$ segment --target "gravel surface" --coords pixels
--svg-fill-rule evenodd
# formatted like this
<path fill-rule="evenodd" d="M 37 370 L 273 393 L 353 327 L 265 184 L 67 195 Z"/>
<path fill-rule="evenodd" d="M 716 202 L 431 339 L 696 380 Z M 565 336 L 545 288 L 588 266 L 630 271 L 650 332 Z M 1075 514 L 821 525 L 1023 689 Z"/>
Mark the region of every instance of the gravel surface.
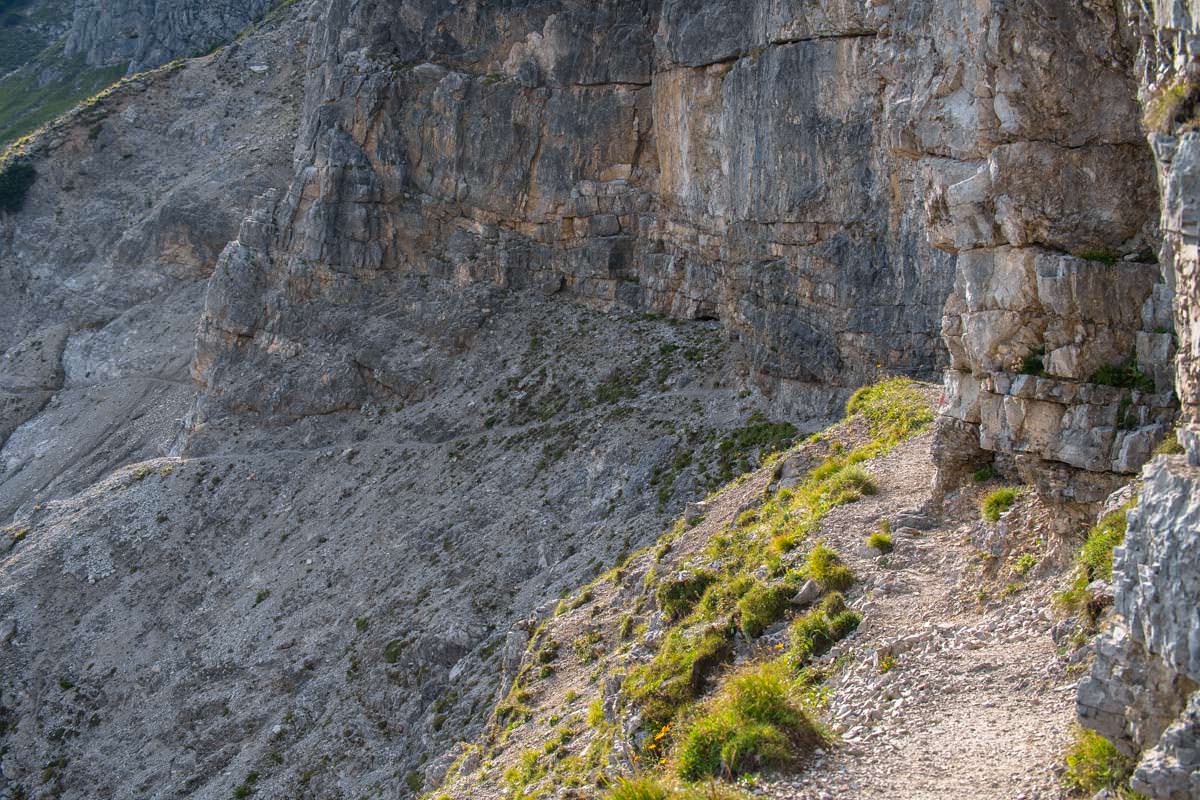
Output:
<path fill-rule="evenodd" d="M 973 595 L 984 582 L 978 552 L 971 544 L 981 524 L 974 519 L 974 499 L 965 497 L 952 504 L 941 523 L 925 531 L 893 526 L 896 549 L 889 557 L 878 557 L 861 544 L 880 517 L 903 521 L 927 501 L 933 473 L 926 434 L 869 466 L 879 483 L 878 495 L 835 510 L 825 520 L 821 533 L 854 569 L 868 591 L 856 605 L 865 617 L 859 631 L 828 655 L 829 660 L 847 656 L 853 661 L 830 682 L 829 722 L 841 740 L 796 776 L 760 781 L 758 795 L 789 800 L 862 798 L 1046 798 L 1063 796 L 1056 770 L 1072 733 L 1075 685 L 1049 634 L 1054 622 L 1050 609 L 1051 581 L 1030 582 L 1007 598 L 984 606 Z M 882 672 L 889 656 L 895 665 Z"/>

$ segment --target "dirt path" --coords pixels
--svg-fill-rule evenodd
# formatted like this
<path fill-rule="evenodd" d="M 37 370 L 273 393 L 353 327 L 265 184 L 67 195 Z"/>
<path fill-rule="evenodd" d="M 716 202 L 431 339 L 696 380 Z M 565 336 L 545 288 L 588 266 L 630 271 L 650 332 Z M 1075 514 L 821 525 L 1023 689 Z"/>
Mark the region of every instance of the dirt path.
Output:
<path fill-rule="evenodd" d="M 978 554 L 971 542 L 973 503 L 964 500 L 956 515 L 962 522 L 928 529 L 894 528 L 895 553 L 879 559 L 862 545 L 876 518 L 917 511 L 928 498 L 933 473 L 927 434 L 869 465 L 881 488 L 878 495 L 835 510 L 825 520 L 820 534 L 845 557 L 867 590 L 857 603 L 865 619 L 857 634 L 830 653 L 830 659 L 848 655 L 853 661 L 831 681 L 832 694 L 827 713 L 842 741 L 795 777 L 762 782 L 758 794 L 783 800 L 862 798 L 1024 798 L 1062 797 L 1055 770 L 1068 743 L 1073 722 L 1074 683 L 1055 654 L 1048 611 L 1051 587 L 1034 582 L 985 608 L 974 596 L 981 584 Z M 882 672 L 879 663 L 887 655 L 895 665 Z"/>

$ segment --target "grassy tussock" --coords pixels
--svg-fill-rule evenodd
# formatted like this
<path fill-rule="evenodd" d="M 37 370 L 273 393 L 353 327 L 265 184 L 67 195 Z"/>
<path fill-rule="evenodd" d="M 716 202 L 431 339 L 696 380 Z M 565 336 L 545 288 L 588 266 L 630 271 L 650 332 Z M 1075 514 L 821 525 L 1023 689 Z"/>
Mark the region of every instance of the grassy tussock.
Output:
<path fill-rule="evenodd" d="M 660 583 L 655 593 L 655 598 L 659 607 L 669 619 L 678 619 L 687 615 L 701 598 L 709 586 L 716 580 L 716 576 L 706 570 L 693 570 L 683 575 Z"/>
<path fill-rule="evenodd" d="M 867 546 L 882 555 L 886 555 L 894 551 L 894 541 L 891 535 L 882 531 L 873 533 L 867 537 L 866 542 Z"/>
<path fill-rule="evenodd" d="M 788 631 L 790 645 L 787 658 L 796 668 L 801 668 L 811 659 L 823 654 L 836 643 L 856 630 L 861 621 L 860 615 L 846 608 L 844 597 L 838 591 L 826 596 L 817 608 L 796 618 L 791 624 Z"/>
<path fill-rule="evenodd" d="M 793 680 L 783 664 L 775 661 L 741 668 L 728 678 L 718 693 L 691 724 L 681 743 L 677 763 L 677 773 L 682 779 L 694 781 L 709 777 L 732 777 L 754 770 L 784 766 L 805 755 L 822 741 L 823 735 L 818 725 L 796 696 Z"/>
<path fill-rule="evenodd" d="M 1076 558 L 1076 571 L 1071 587 L 1057 595 L 1058 603 L 1072 613 L 1086 612 L 1094 619 L 1102 609 L 1089 607 L 1088 585 L 1095 580 L 1111 580 L 1113 573 L 1113 563 L 1114 549 L 1124 543 L 1127 526 L 1127 514 L 1136 504 L 1135 498 L 1123 507 L 1107 515 L 1088 531 L 1086 538 Z"/>
<path fill-rule="evenodd" d="M 855 578 L 849 568 L 845 567 L 837 553 L 822 540 L 816 544 L 810 552 L 806 560 L 804 571 L 805 576 L 816 581 L 827 591 L 843 591 L 849 588 L 854 582 Z"/>
<path fill-rule="evenodd" d="M 622 779 L 604 795 L 604 800 L 743 800 L 748 796 L 734 789 L 715 784 L 701 788 L 677 788 L 649 775 L 634 778 Z"/>
<path fill-rule="evenodd" d="M 1113 797 L 1123 800 L 1132 800 L 1141 797 L 1128 788 L 1128 783 L 1135 766 L 1134 760 L 1125 756 L 1110 742 L 1094 732 L 1079 728 L 1075 741 L 1066 757 L 1066 769 L 1063 775 L 1063 782 L 1068 789 L 1089 796 L 1108 790 Z"/>
<path fill-rule="evenodd" d="M 981 517 L 988 522 L 997 522 L 1003 514 L 1012 508 L 1020 494 L 1021 490 L 1019 487 L 1003 487 L 990 493 L 983 498 L 980 504 Z"/>

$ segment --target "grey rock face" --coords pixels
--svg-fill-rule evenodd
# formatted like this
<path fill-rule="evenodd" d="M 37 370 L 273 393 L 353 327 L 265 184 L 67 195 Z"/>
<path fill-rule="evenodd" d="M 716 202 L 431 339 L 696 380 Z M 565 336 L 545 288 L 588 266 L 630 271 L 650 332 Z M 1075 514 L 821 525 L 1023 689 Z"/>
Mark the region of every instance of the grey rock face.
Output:
<path fill-rule="evenodd" d="M 1174 341 L 1161 327 L 1168 316 L 1171 293 L 1157 266 L 1142 254 L 1154 240 L 1154 173 L 1139 130 L 1133 65 L 1137 43 L 1124 11 L 1052 2 L 1065 24 L 1053 30 L 1030 24 L 1032 4 L 995 4 L 988 19 L 998 38 L 975 56 L 979 67 L 994 66 L 975 79 L 973 96 L 990 98 L 991 118 L 973 132 L 979 160 L 941 171 L 926 202 L 934 243 L 957 256 L 955 287 L 946 304 L 942 333 L 950 354 L 943 416 L 955 421 L 938 427 L 953 440 L 939 446 L 939 482 L 952 487 L 970 470 L 998 456 L 1069 513 L 1065 520 L 1086 518 L 1119 481 L 1111 473 L 1135 474 L 1167 431 L 1176 411 L 1169 376 Z M 1091 384 L 1096 370 L 1133 361 L 1155 385 L 1136 391 Z M 1075 93 L 1066 88 L 1073 74 L 1097 93 Z M 979 442 L 974 464 L 962 440 L 973 431 Z M 1043 85 L 1044 91 L 1016 92 L 1016 88 Z M 1102 96 L 1104 113 L 1092 114 Z"/>
<path fill-rule="evenodd" d="M 307 331 L 301 304 L 366 303 L 383 286 L 373 278 L 394 271 L 561 295 L 600 308 L 634 308 L 688 319 L 719 319 L 781 411 L 805 417 L 828 415 L 848 389 L 883 370 L 929 374 L 938 367 L 939 345 L 933 333 L 950 280 L 950 258 L 930 248 L 923 233 L 921 156 L 893 148 L 906 119 L 891 119 L 894 97 L 910 97 L 915 78 L 896 62 L 937 35 L 943 12 L 920 2 L 903 8 L 757 3 L 749 14 L 739 3 L 510 3 L 502 9 L 433 3 L 330 3 L 316 30 L 299 156 L 302 165 L 291 185 L 255 222 L 215 282 L 197 356 L 197 375 L 224 403 L 257 404 L 235 388 L 245 376 L 278 373 L 268 344 L 288 331 L 287 336 L 328 365 L 327 357 L 346 363 L 366 348 L 351 327 L 336 336 Z M 347 403 L 369 390 L 353 370 L 331 369 L 330 403 Z M 911 16 L 901 42 L 883 35 L 893 20 Z M 341 354 L 314 355 L 336 339 Z"/>
<path fill-rule="evenodd" d="M 273 30 L 211 58 L 128 82 L 93 106 L 69 115 L 27 146 L 39 173 L 22 213 L 0 217 L 0 400 L 0 518 L 6 519 L 21 507 L 75 493 L 122 464 L 157 456 L 170 447 L 196 393 L 187 375 L 206 282 L 222 249 L 235 234 L 254 197 L 287 179 L 299 107 L 295 86 L 302 76 L 296 31 Z M 249 67 L 269 63 L 273 71 L 259 75 Z M 243 95 L 254 97 L 249 113 Z"/>
<path fill-rule="evenodd" d="M 1174 328 L 1179 343 L 1176 361 L 1176 389 L 1182 408 L 1179 437 L 1187 456 L 1161 457 L 1146 467 L 1138 508 L 1130 512 L 1125 547 L 1117 549 L 1115 597 L 1116 623 L 1097 643 L 1097 655 L 1090 677 L 1079 685 L 1078 704 L 1081 721 L 1141 758 L 1132 782 L 1133 788 L 1153 798 L 1192 798 L 1200 795 L 1200 725 L 1197 721 L 1200 681 L 1200 575 L 1200 436 L 1200 327 L 1196 323 L 1200 300 L 1200 270 L 1197 199 L 1200 195 L 1200 138 L 1193 132 L 1179 132 L 1176 119 L 1169 130 L 1151 133 L 1150 140 L 1157 162 L 1162 202 L 1163 266 L 1167 284 L 1174 288 Z M 1127 4 L 1142 33 L 1141 73 L 1143 97 L 1150 106 L 1159 93 L 1193 69 L 1200 26 L 1200 5 L 1194 2 Z M 1152 346 L 1139 340 L 1139 354 Z"/>
<path fill-rule="evenodd" d="M 71 26 L 65 41 L 65 54 L 69 59 L 81 55 L 89 65 L 100 66 L 128 63 L 130 74 L 159 66 L 176 58 L 198 55 L 228 41 L 276 4 L 274 0 L 135 0 L 77 0 Z"/>
<path fill-rule="evenodd" d="M 1099 639 L 1092 673 L 1079 685 L 1078 706 L 1081 722 L 1122 746 L 1128 752 L 1141 754 L 1133 788 L 1154 798 L 1185 798 L 1196 797 L 1200 738 L 1195 706 L 1200 699 L 1200 622 L 1195 615 L 1200 603 L 1200 584 L 1195 565 L 1200 562 L 1200 469 L 1188 466 L 1184 457 L 1160 458 L 1147 467 L 1139 505 L 1130 514 L 1125 546 L 1118 549 L 1115 564 L 1115 610 L 1119 616 L 1114 628 Z"/>

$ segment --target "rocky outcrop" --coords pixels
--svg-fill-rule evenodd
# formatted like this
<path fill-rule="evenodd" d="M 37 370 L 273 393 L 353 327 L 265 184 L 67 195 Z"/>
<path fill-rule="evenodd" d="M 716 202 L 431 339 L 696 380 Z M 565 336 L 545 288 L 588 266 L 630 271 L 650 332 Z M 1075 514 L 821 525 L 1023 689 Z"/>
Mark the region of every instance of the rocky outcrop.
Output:
<path fill-rule="evenodd" d="M 296 178 L 252 226 L 274 232 L 235 247 L 212 293 L 198 348 L 197 373 L 213 397 L 240 407 L 259 406 L 249 387 L 299 362 L 282 360 L 273 345 L 286 336 L 331 377 L 323 407 L 346 407 L 379 390 L 352 363 L 378 369 L 351 309 L 380 299 L 384 276 L 396 272 L 556 294 L 600 308 L 644 310 L 685 319 L 719 319 L 777 408 L 800 419 L 826 419 L 852 387 L 883 370 L 929 374 L 940 365 L 936 325 L 951 276 L 950 259 L 926 244 L 921 203 L 928 156 L 950 144 L 933 140 L 929 119 L 952 114 L 949 84 L 932 93 L 928 82 L 960 58 L 958 52 L 937 53 L 931 42 L 961 23 L 940 5 L 912 2 L 890 7 L 816 3 L 743 4 L 540 2 L 492 7 L 431 2 L 353 3 L 333 0 L 317 27 Z"/>
<path fill-rule="evenodd" d="M 126 81 L 95 102 L 75 110 L 22 145 L 22 153 L 36 165 L 37 177 L 19 214 L 0 213 L 0 343 L 0 518 L 6 519 L 21 506 L 77 492 L 121 464 L 158 455 L 171 443 L 196 393 L 187 376 L 207 278 L 257 195 L 287 179 L 300 102 L 293 89 L 303 74 L 297 31 L 275 29 L 211 58 L 168 67 Z M 253 97 L 256 113 L 244 114 L 245 96 Z M 130 432 L 153 419 L 152 431 Z"/>
<path fill-rule="evenodd" d="M 1192 798 L 1200 791 L 1200 736 L 1195 707 L 1200 700 L 1200 628 L 1196 616 L 1200 593 L 1195 567 L 1200 557 L 1200 469 L 1187 465 L 1184 457 L 1160 458 L 1147 467 L 1139 506 L 1130 513 L 1126 542 L 1117 557 L 1115 591 L 1116 625 L 1098 641 L 1096 659 L 1090 677 L 1081 682 L 1077 702 L 1082 723 L 1120 745 L 1129 754 L 1140 754 L 1140 763 L 1134 778 L 1134 788 L 1153 798 Z"/>
<path fill-rule="evenodd" d="M 323 0 L 294 8 L 283 30 L 253 36 L 206 60 L 137 79 L 35 138 L 28 151 L 40 174 L 24 212 L 0 218 L 0 439 L 0 520 L 11 523 L 0 579 L 0 715 L 5 723 L 0 792 L 45 775 L 81 796 L 128 796 L 146 791 L 225 798 L 253 774 L 264 796 L 400 795 L 410 772 L 480 725 L 516 647 L 510 626 L 653 537 L 684 496 L 705 494 L 727 433 L 762 408 L 806 426 L 830 417 L 850 390 L 883 371 L 929 374 L 950 366 L 936 452 L 945 482 L 990 459 L 1037 482 L 1045 497 L 1080 515 L 1141 465 L 1170 422 L 1171 296 L 1196 297 L 1188 137 L 1157 141 L 1168 201 L 1166 273 L 1146 253 L 1155 245 L 1153 166 L 1138 124 L 1131 10 L 1075 0 L 835 2 L 812 0 L 514 0 L 510 2 Z M 1105 726 L 1130 747 L 1152 747 L 1138 780 L 1158 787 L 1188 747 L 1191 667 L 1163 649 L 1183 635 L 1185 594 L 1159 586 L 1192 544 L 1148 532 L 1170 524 L 1191 469 L 1177 461 L 1155 469 L 1144 515 L 1134 521 L 1117 605 L 1134 621 L 1097 662 Z M 268 4 L 159 2 L 81 3 L 67 50 L 97 63 L 153 64 L 230 37 Z M 1193 306 L 1179 303 L 1181 399 L 1194 420 L 1197 401 Z M 1132 359 L 1142 378 L 1135 389 L 1101 385 L 1094 374 Z M 1121 670 L 1137 657 L 1150 695 L 1119 694 Z"/>
<path fill-rule="evenodd" d="M 352 362 L 375 368 L 353 324 L 307 330 L 312 307 L 369 304 L 382 286 L 375 277 L 395 271 L 560 294 L 603 308 L 637 308 L 691 319 L 718 318 L 740 346 L 761 387 L 791 415 L 820 416 L 878 370 L 928 373 L 940 365 L 935 330 L 955 263 L 926 242 L 957 255 L 959 279 L 943 320 L 952 368 L 947 421 L 977 430 L 982 448 L 1096 473 L 1135 472 L 1164 433 L 1174 408 L 1166 383 L 1136 392 L 1081 388 L 1097 370 L 1135 357 L 1153 378 L 1166 378 L 1171 337 L 1159 332 L 1170 303 L 1155 266 L 1141 259 L 1153 237 L 1153 169 L 1141 137 L 1131 69 L 1135 45 L 1115 10 L 1071 3 L 926 4 L 754 6 L 750 12 L 722 5 L 564 3 L 507 6 L 502 12 L 425 2 L 400 12 L 391 4 L 332 2 L 318 26 L 296 179 L 262 214 L 274 234 L 254 249 L 241 244 L 220 276 L 239 276 L 237 285 L 214 290 L 200 340 L 196 373 L 213 394 L 243 408 L 257 401 L 238 388 L 284 368 L 272 345 L 284 333 L 332 377 L 323 407 L 348 407 L 373 391 Z M 1044 351 L 1045 382 L 1018 381 L 1015 363 Z M 1112 481 L 1097 479 L 1095 489 L 1064 501 L 1102 500 Z M 1047 12 L 1062 20 L 1057 28 L 1033 22 Z M 1063 177 L 1052 185 L 1035 177 L 1050 171 Z"/>
<path fill-rule="evenodd" d="M 1115 624 L 1097 643 L 1097 656 L 1090 675 L 1079 687 L 1078 703 L 1081 720 L 1140 759 L 1131 785 L 1152 798 L 1192 798 L 1200 795 L 1200 618 L 1200 587 L 1196 567 L 1200 560 L 1200 327 L 1196 323 L 1200 300 L 1200 215 L 1196 212 L 1200 190 L 1200 135 L 1192 129 L 1197 35 L 1200 31 L 1200 4 L 1182 3 L 1129 4 L 1143 31 L 1141 69 L 1148 120 L 1158 126 L 1149 137 L 1157 162 L 1162 201 L 1163 263 L 1168 283 L 1175 291 L 1176 389 L 1182 408 L 1179 437 L 1187 455 L 1161 457 L 1146 468 L 1139 506 L 1130 513 L 1125 546 L 1116 551 Z M 1179 99 L 1176 107 L 1163 109 L 1173 95 Z"/>
<path fill-rule="evenodd" d="M 946 306 L 941 332 L 950 354 L 945 407 L 939 420 L 942 488 L 955 486 L 966 472 L 993 460 L 1037 486 L 1042 495 L 1068 511 L 1066 521 L 1082 519 L 1128 475 L 1137 471 L 1169 429 L 1176 410 L 1171 384 L 1170 290 L 1149 252 L 1155 240 L 1153 166 L 1141 135 L 1133 69 L 1136 43 L 1126 13 L 1097 3 L 998 4 L 987 46 L 980 49 L 973 95 L 989 98 L 993 126 L 975 130 L 979 160 L 942 176 L 927 200 L 932 238 L 940 248 L 957 254 L 955 286 Z M 1030 24 L 1034 4 L 1058 19 L 1056 27 Z M 1128 387 L 1102 385 L 1114 367 L 1122 367 Z"/>
<path fill-rule="evenodd" d="M 81 57 L 91 66 L 105 66 L 128 63 L 130 74 L 158 66 L 177 58 L 199 55 L 226 43 L 276 4 L 276 0 L 225 0 L 198 2 L 190 0 L 76 0 L 72 24 L 65 41 L 65 54 L 68 58 Z"/>

